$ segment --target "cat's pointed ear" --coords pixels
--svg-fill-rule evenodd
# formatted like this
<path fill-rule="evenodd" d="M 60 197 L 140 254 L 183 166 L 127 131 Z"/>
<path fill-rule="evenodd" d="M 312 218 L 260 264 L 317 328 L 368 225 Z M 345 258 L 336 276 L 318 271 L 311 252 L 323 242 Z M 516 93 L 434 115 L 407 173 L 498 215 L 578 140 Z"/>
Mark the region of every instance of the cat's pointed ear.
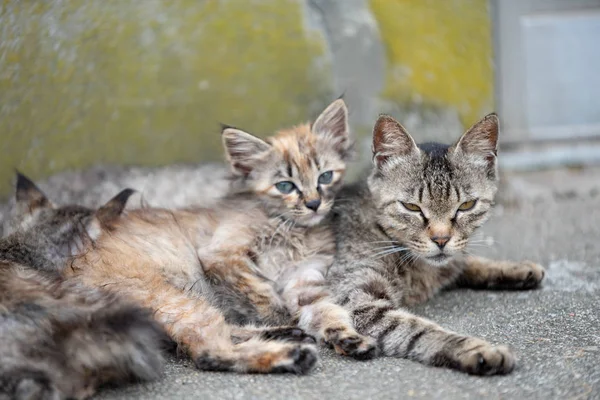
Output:
<path fill-rule="evenodd" d="M 100 222 L 102 226 L 107 227 L 111 227 L 114 223 L 121 215 L 126 206 L 127 202 L 131 195 L 135 193 L 135 190 L 127 188 L 123 190 L 105 204 L 98 209 L 95 213 L 96 217 Z"/>
<path fill-rule="evenodd" d="M 320 114 L 312 125 L 312 131 L 314 134 L 322 137 L 331 143 L 338 152 L 345 154 L 351 146 L 350 133 L 348 121 L 348 110 L 343 99 L 339 98 L 332 103 Z"/>
<path fill-rule="evenodd" d="M 471 161 L 476 162 L 484 163 L 489 167 L 496 167 L 496 162 L 498 141 L 499 123 L 499 119 L 495 113 L 491 113 L 482 119 L 465 132 L 455 145 L 455 152 L 468 156 Z"/>
<path fill-rule="evenodd" d="M 17 171 L 16 172 L 16 199 L 17 213 L 22 216 L 23 215 L 31 214 L 36 210 L 43 208 L 51 208 L 54 206 L 47 197 L 29 178 Z"/>
<path fill-rule="evenodd" d="M 418 155 L 420 151 L 412 137 L 408 133 L 404 127 L 391 116 L 381 114 L 375 124 L 373 132 L 373 142 L 372 146 L 373 156 L 373 160 L 376 166 L 380 168 L 387 162 L 390 157 L 404 157 Z"/>
<path fill-rule="evenodd" d="M 244 176 L 248 176 L 251 172 L 263 159 L 266 153 L 270 151 L 271 147 L 268 143 L 261 139 L 248 133 L 238 129 L 224 126 L 222 132 L 222 137 L 223 143 L 226 153 L 226 157 L 230 164 L 234 174 Z"/>

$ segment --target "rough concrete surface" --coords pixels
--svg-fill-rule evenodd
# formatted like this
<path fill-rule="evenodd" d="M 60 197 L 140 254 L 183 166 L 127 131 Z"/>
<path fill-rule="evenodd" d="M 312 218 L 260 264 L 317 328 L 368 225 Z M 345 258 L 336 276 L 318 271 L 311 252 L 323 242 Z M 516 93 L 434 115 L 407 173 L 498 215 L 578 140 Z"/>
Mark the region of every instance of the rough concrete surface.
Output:
<path fill-rule="evenodd" d="M 482 337 L 495 343 L 506 343 L 513 347 L 519 358 L 519 368 L 509 376 L 475 377 L 445 369 L 427 367 L 411 361 L 388 358 L 359 362 L 339 356 L 328 350 L 323 350 L 317 369 L 307 376 L 273 375 L 269 376 L 198 372 L 186 358 L 171 357 L 163 379 L 157 382 L 103 390 L 97 395 L 98 399 L 290 399 L 389 399 L 417 398 L 454 399 L 600 399 L 600 244 L 600 169 L 570 170 L 507 176 L 494 217 L 477 235 L 490 245 L 471 246 L 470 251 L 477 254 L 510 259 L 529 259 L 542 263 L 547 269 L 547 277 L 541 289 L 532 291 L 492 291 L 458 290 L 443 293 L 428 303 L 413 309 L 415 313 L 429 318 L 450 329 Z"/>

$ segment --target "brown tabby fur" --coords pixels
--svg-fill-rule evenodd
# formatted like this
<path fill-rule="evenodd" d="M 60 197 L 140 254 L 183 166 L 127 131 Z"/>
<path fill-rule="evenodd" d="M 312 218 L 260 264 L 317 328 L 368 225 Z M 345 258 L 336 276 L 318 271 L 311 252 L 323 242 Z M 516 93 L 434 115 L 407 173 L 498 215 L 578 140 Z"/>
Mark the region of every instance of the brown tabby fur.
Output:
<path fill-rule="evenodd" d="M 333 260 L 335 247 L 332 234 L 326 226 L 319 224 L 328 213 L 341 183 L 350 149 L 346 107 L 342 100 L 337 100 L 322 113 L 312 126 L 307 124 L 283 131 L 265 141 L 234 128 L 224 128 L 223 139 L 233 174 L 232 194 L 214 208 L 197 208 L 174 211 L 148 208 L 133 211 L 119 221 L 113 231 L 103 232 L 90 250 L 74 260 L 67 273 L 79 277 L 87 284 L 126 294 L 137 303 L 153 310 L 154 315 L 175 342 L 192 357 L 200 369 L 261 373 L 282 372 L 305 373 L 314 366 L 317 355 L 311 334 L 333 345 L 338 352 L 360 358 L 372 357 L 375 348 L 373 340 L 357 334 L 346 311 L 332 302 L 324 282 L 326 271 Z M 294 189 L 286 193 L 276 188 L 282 182 L 292 183 Z M 332 170 L 331 182 L 320 182 L 321 174 Z M 270 328 L 258 327 L 253 324 L 274 326 Z"/>
<path fill-rule="evenodd" d="M 147 312 L 101 289 L 86 287 L 75 279 L 61 280 L 58 274 L 69 257 L 75 255 L 86 245 L 91 243 L 100 226 L 109 231 L 113 222 L 118 219 L 132 190 L 124 190 L 97 211 L 77 206 L 55 207 L 30 180 L 19 174 L 17 181 L 18 228 L 14 233 L 0 240 L 0 363 L 0 399 L 44 399 L 85 398 L 93 394 L 99 385 L 134 380 L 150 380 L 160 376 L 162 368 L 161 344 L 163 333 Z"/>

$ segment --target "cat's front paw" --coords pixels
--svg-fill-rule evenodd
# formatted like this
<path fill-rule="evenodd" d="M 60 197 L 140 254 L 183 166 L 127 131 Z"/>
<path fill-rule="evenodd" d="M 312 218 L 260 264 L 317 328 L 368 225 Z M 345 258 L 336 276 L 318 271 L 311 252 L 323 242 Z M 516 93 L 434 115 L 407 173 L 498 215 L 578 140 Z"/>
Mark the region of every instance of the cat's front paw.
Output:
<path fill-rule="evenodd" d="M 504 282 L 503 283 L 512 288 L 517 289 L 531 289 L 539 286 L 545 276 L 545 269 L 540 265 L 531 261 L 523 261 L 521 262 L 516 262 L 512 263 L 505 269 L 503 278 Z"/>
<path fill-rule="evenodd" d="M 277 327 L 273 328 L 266 328 L 261 334 L 261 338 L 268 340 L 286 341 L 290 342 L 311 343 L 315 344 L 316 340 L 313 336 L 308 334 L 300 328 L 294 327 Z"/>
<path fill-rule="evenodd" d="M 513 370 L 516 364 L 516 358 L 511 350 L 505 346 L 493 346 L 487 343 L 485 346 L 463 353 L 459 358 L 460 369 L 470 374 L 477 375 L 484 375 L 507 374 Z"/>
<path fill-rule="evenodd" d="M 325 342 L 332 347 L 339 354 L 349 356 L 358 360 L 368 360 L 376 357 L 379 353 L 379 349 L 376 340 L 370 337 L 361 335 L 355 332 L 344 331 L 334 334 L 327 335 L 331 337 Z"/>

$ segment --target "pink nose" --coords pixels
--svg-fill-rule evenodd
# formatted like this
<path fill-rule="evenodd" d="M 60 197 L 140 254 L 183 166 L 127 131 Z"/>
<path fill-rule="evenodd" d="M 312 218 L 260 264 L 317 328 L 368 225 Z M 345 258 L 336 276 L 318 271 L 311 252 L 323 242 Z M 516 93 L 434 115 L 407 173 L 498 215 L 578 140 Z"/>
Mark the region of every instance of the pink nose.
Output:
<path fill-rule="evenodd" d="M 432 235 L 431 240 L 435 242 L 440 249 L 443 249 L 451 237 L 449 236 L 433 236 Z"/>

